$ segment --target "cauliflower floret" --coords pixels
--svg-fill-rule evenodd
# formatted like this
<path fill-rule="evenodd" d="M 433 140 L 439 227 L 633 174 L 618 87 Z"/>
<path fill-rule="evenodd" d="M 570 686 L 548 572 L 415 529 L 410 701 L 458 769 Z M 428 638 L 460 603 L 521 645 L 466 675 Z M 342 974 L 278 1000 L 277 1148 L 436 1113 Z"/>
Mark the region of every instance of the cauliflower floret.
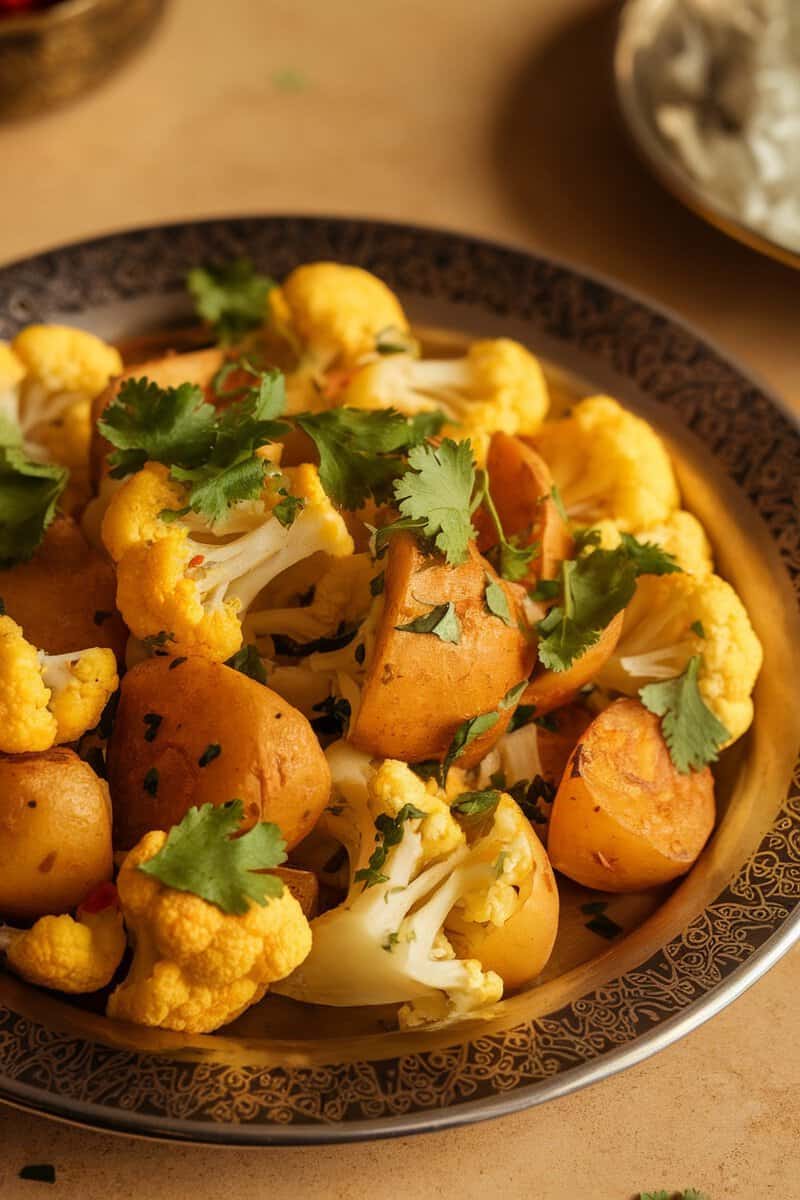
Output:
<path fill-rule="evenodd" d="M 25 371 L 24 365 L 14 352 L 8 343 L 0 341 L 0 418 L 14 425 L 19 422 L 19 385 L 24 377 Z"/>
<path fill-rule="evenodd" d="M 293 348 L 299 364 L 286 378 L 288 412 L 295 412 L 307 407 L 316 408 L 328 404 L 325 398 L 326 376 L 334 370 L 349 370 L 362 358 L 375 353 L 378 336 L 389 329 L 401 336 L 408 335 L 408 323 L 399 301 L 381 280 L 361 268 L 329 262 L 318 262 L 300 266 L 291 273 L 280 288 L 272 288 L 268 300 L 272 326 Z"/>
<path fill-rule="evenodd" d="M 448 360 L 418 360 L 406 354 L 395 354 L 365 366 L 354 376 L 344 393 L 343 402 L 350 406 L 367 409 L 392 407 L 409 415 L 422 411 L 439 410 L 448 418 L 442 433 L 457 438 L 470 437 L 478 462 L 484 462 L 491 434 L 500 431 L 510 434 L 534 434 L 540 427 L 549 407 L 547 385 L 539 362 L 525 347 L 508 338 L 474 341 L 465 357 Z"/>
<path fill-rule="evenodd" d="M 312 921 L 312 954 L 275 990 L 305 1002 L 337 1006 L 398 1003 L 400 1027 L 449 1021 L 485 1008 L 501 998 L 503 985 L 499 974 L 483 968 L 476 958 L 458 958 L 446 930 L 448 918 L 457 912 L 462 923 L 472 921 L 502 926 L 519 908 L 518 886 L 535 870 L 523 816 L 509 796 L 501 796 L 488 828 L 479 830 L 471 842 L 448 808 L 450 796 L 430 781 L 425 785 L 405 764 L 391 760 L 378 763 L 341 741 L 327 750 L 333 783 L 333 800 L 319 827 L 346 847 L 350 863 L 350 887 L 343 903 Z"/>
<path fill-rule="evenodd" d="M 94 992 L 106 986 L 111 980 L 122 959 L 127 944 L 122 916 L 118 906 L 116 889 L 112 883 L 105 883 L 98 886 L 79 908 L 75 918 L 67 914 L 42 917 L 28 930 L 0 929 L 0 948 L 5 948 L 9 967 L 22 978 L 35 985 L 73 994 Z"/>
<path fill-rule="evenodd" d="M 590 525 L 609 517 L 623 531 L 645 530 L 664 521 L 679 504 L 679 494 L 669 454 L 660 438 L 648 423 L 624 409 L 612 397 L 596 396 L 579 402 L 568 417 L 544 425 L 536 436 L 536 446 L 550 468 L 569 515 L 577 523 Z"/>
<path fill-rule="evenodd" d="M 128 480 L 113 497 L 103 522 L 103 535 L 107 548 L 118 561 L 118 606 L 133 636 L 143 639 L 163 633 L 169 635 L 170 649 L 177 653 L 196 653 L 222 661 L 242 646 L 242 619 L 255 599 L 275 576 L 305 557 L 323 550 L 335 556 L 351 556 L 354 545 L 345 525 L 325 494 L 315 467 L 306 464 L 283 473 L 293 494 L 303 500 L 303 507 L 290 526 L 283 525 L 271 512 L 278 497 L 273 481 L 266 487 L 263 501 L 244 504 L 246 532 L 221 541 L 215 534 L 227 535 L 238 524 L 235 512 L 218 531 L 191 513 L 166 522 L 160 515 L 164 507 L 180 511 L 184 505 L 184 492 L 168 482 L 164 469 L 151 464 Z M 189 536 L 196 532 L 211 541 Z"/>
<path fill-rule="evenodd" d="M 731 743 L 741 736 L 752 722 L 753 708 L 751 694 L 762 663 L 762 649 L 742 602 L 730 584 L 715 575 L 694 576 L 685 572 L 639 578 L 634 596 L 625 611 L 622 633 L 614 653 L 596 677 L 599 686 L 634 696 L 643 685 L 682 674 L 691 656 L 702 655 L 697 684 L 704 701 L 728 730 Z"/>
<path fill-rule="evenodd" d="M 270 608 L 247 614 L 246 631 L 254 638 L 277 634 L 288 636 L 300 644 L 335 635 L 340 628 L 356 625 L 364 619 L 372 601 L 369 585 L 379 568 L 366 553 L 333 559 L 315 584 L 313 598 L 309 604 Z"/>
<path fill-rule="evenodd" d="M 27 641 L 20 626 L 9 617 L 0 618 L 0 752 L 19 753 L 44 751 L 57 744 L 74 741 L 96 725 L 108 700 L 119 684 L 113 650 L 97 647 L 60 655 L 47 655 Z"/>
<path fill-rule="evenodd" d="M 662 522 L 649 528 L 635 531 L 633 535 L 640 542 L 653 543 L 675 558 L 682 570 L 700 576 L 710 574 L 713 570 L 713 560 L 711 547 L 704 529 L 696 517 L 688 511 L 677 509 Z M 620 531 L 613 521 L 606 519 L 591 527 L 600 535 L 600 548 L 613 551 L 620 543 Z"/>
<path fill-rule="evenodd" d="M 263 997 L 269 985 L 293 972 L 311 949 L 311 931 L 297 900 L 285 886 L 281 895 L 260 906 L 252 902 L 244 915 L 231 915 L 193 894 L 174 890 L 137 868 L 160 852 L 168 837 L 163 831 L 148 832 L 124 860 L 117 883 L 125 922 L 134 943 L 135 954 L 129 975 L 108 999 L 107 1016 L 144 1025 L 203 1034 L 230 1022 Z"/>

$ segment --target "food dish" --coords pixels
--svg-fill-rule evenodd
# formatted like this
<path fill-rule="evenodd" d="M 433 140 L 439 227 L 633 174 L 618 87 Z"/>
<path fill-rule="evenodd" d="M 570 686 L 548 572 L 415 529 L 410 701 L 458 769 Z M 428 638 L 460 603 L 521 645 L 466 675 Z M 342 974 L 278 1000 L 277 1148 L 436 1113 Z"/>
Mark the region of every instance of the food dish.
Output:
<path fill-rule="evenodd" d="M 398 535 L 398 539 L 390 545 L 389 556 L 389 569 L 387 569 L 387 576 L 391 577 L 391 565 L 398 557 L 398 553 L 395 549 L 395 546 L 403 547 L 404 546 L 408 546 L 408 539 L 402 535 Z M 416 630 L 412 630 L 402 631 L 409 636 L 409 640 L 415 642 L 424 640 L 428 637 L 435 637 L 435 633 L 434 635 L 433 632 L 428 632 L 428 634 L 424 634 L 421 630 L 414 629 Z M 452 1041 L 453 1034 L 444 1032 L 440 1030 L 437 1035 L 438 1039 L 437 1045 L 446 1045 L 447 1041 L 442 1039 L 450 1038 Z M 117 498 L 116 496 L 110 503 L 109 510 L 111 513 L 114 509 L 114 505 L 118 503 L 118 497 L 124 492 L 126 487 L 130 490 L 130 485 L 126 484 L 122 486 Z M 598 551 L 593 548 L 589 548 L 588 552 L 588 558 L 592 558 L 600 554 L 606 554 L 607 557 L 609 554 L 613 554 L 613 551 Z M 412 547 L 410 551 L 404 551 L 405 558 L 408 558 L 409 556 L 413 557 L 415 553 L 425 553 L 425 550 L 420 550 L 420 547 L 417 547 L 415 551 Z M 157 630 L 143 630 L 140 636 L 145 637 L 157 637 Z M 423 754 L 422 748 L 417 748 L 414 755 L 407 754 L 408 757 L 416 757 L 418 761 L 420 758 L 425 758 L 427 754 Z M 124 1033 L 121 1034 L 117 1032 L 107 1030 L 105 1035 L 114 1038 L 122 1036 L 128 1036 Z M 572 440 L 575 439 L 575 423 L 576 419 L 574 415 L 572 418 L 568 418 L 565 420 L 573 422 L 572 429 Z M 632 707 L 637 709 L 638 707 L 636 702 L 625 701 L 621 703 L 623 708 L 627 704 L 628 708 Z M 464 1034 L 459 1033 L 457 1037 L 465 1037 L 470 1036 L 475 1038 L 475 1029 L 468 1032 L 470 1033 L 465 1032 Z M 512 628 L 511 624 L 508 625 L 499 618 L 498 617 L 494 617 L 504 629 L 507 628 L 511 629 Z M 392 593 L 392 588 L 387 589 L 386 603 L 388 606 L 391 599 Z M 155 670 L 155 666 L 151 666 L 154 661 L 157 667 L 158 661 L 157 659 L 155 660 L 151 660 L 151 664 L 145 666 L 145 670 Z M 498 697 L 498 708 L 499 706 L 499 701 L 503 700 L 503 699 L 511 689 L 506 689 L 504 683 L 504 688 L 503 695 Z M 360 735 L 364 738 L 370 738 L 374 735 L 369 731 L 368 722 L 367 723 L 367 732 Z M 438 451 L 431 451 L 439 455 L 443 454 L 445 447 L 448 443 L 444 443 Z M 392 860 L 391 851 L 386 859 L 387 864 L 391 867 L 393 865 Z M 670 573 L 663 576 L 664 580 L 668 579 L 670 574 L 675 575 L 675 577 L 678 577 L 678 572 L 668 572 Z M 134 667 L 133 670 L 128 678 L 133 678 L 135 673 L 141 668 Z M 583 411 L 581 404 L 578 404 L 576 411 L 579 416 Z M 570 499 L 569 494 L 569 480 L 567 480 L 566 483 L 565 491 L 567 491 L 567 498 Z M 307 500 L 308 508 L 311 509 L 312 508 L 311 497 L 307 496 Z M 273 1048 L 277 1049 L 277 1039 L 272 1039 L 272 1044 Z M 133 480 L 140 479 L 140 476 L 133 472 L 132 477 Z M 506 1002 L 508 1008 L 512 1008 L 515 1001 Z M 487 1031 L 491 1030 L 492 1026 L 491 1022 L 485 1026 Z M 490 570 L 481 564 L 481 571 L 484 572 Z M 360 720 L 361 713 L 359 709 L 359 713 L 356 714 L 356 720 Z M 575 866 L 572 866 L 571 870 L 573 875 L 577 874 L 576 873 Z M 386 722 L 378 722 L 380 725 L 382 731 Z M 443 745 L 441 748 L 440 752 L 444 752 L 447 746 Z M 386 751 L 381 748 L 381 754 L 386 754 L 390 751 Z M 420 818 L 413 818 L 413 820 L 421 820 L 420 829 L 423 823 Z M 136 572 L 133 572 L 133 577 L 135 581 L 137 577 Z M 540 696 L 540 713 L 543 710 Z M 179 658 L 187 658 L 187 655 L 179 655 Z M 507 707 L 511 708 L 512 706 L 511 702 L 507 703 Z M 254 688 L 260 688 L 260 684 L 257 685 L 253 684 Z M 181 649 L 192 649 L 189 647 L 178 647 Z M 655 717 L 651 719 L 653 720 L 657 726 L 657 720 Z M 492 861 L 495 862 L 499 856 L 495 856 Z M 665 910 L 661 910 L 662 912 L 668 910 L 669 906 L 668 904 Z M 169 1044 L 169 1038 L 167 1043 L 163 1043 L 160 1038 L 161 1044 Z M 157 735 L 154 740 L 154 744 L 157 743 Z M 408 737 L 411 735 L 407 733 L 403 737 Z M 386 361 L 391 363 L 391 359 L 387 358 Z M 431 654 L 431 659 L 435 659 L 435 656 Z M 225 643 L 225 649 L 228 649 L 227 643 Z M 603 558 L 603 562 L 606 562 L 607 558 Z M 393 574 L 397 575 L 397 568 Z M 128 613 L 130 613 L 130 606 L 128 606 Z M 451 722 L 451 731 L 453 726 L 453 722 Z M 559 800 L 557 800 L 557 810 L 558 808 Z M 612 708 L 607 711 L 612 713 Z M 412 613 L 413 619 L 417 619 Z M 545 630 L 542 630 L 542 634 L 545 634 Z M 545 637 L 542 637 L 542 641 L 545 641 Z M 269 1052 L 269 1046 L 267 1046 L 267 1052 Z M 181 637 L 185 635 L 179 634 L 178 636 Z M 296 468 L 296 470 L 300 470 L 303 468 Z M 698 874 L 699 870 L 698 868 L 698 872 L 694 872 L 694 874 Z M 433 794 L 431 791 L 426 794 Z M 391 1036 L 388 1041 L 391 1043 Z M 575 501 L 575 496 L 571 498 Z M 451 568 L 451 570 L 455 571 L 455 568 Z M 482 791 L 487 791 L 485 787 Z M 700 838 L 700 841 L 704 840 L 704 838 Z M 311 963 L 312 959 L 307 960 Z M 581 497 L 578 497 L 578 500 L 581 500 Z M 627 655 L 627 658 L 630 658 L 630 655 Z M 539 989 L 541 995 L 542 989 Z M 386 952 L 387 954 L 391 953 L 391 949 L 390 952 Z M 229 668 L 225 668 L 225 670 L 229 670 Z M 366 708 L 368 711 L 368 703 Z M 423 792 L 425 792 L 425 788 L 423 788 Z M 477 790 L 473 787 L 473 791 Z M 329 1025 L 329 1029 L 333 1027 Z M 290 474 L 289 476 L 290 480 L 291 478 Z M 107 525 L 108 523 L 108 517 L 107 519 Z M 365 696 L 366 694 L 366 688 L 365 690 Z M 487 730 L 482 732 L 488 732 Z M 384 864 L 378 864 L 379 866 Z M 313 951 L 312 953 L 312 957 L 313 959 Z M 396 998 L 402 998 L 401 996 Z M 405 840 L 403 838 L 401 841 Z M 369 370 L 369 367 L 366 368 Z M 441 638 L 438 639 L 441 641 Z M 702 872 L 699 873 L 702 875 Z M 518 697 L 516 697 L 518 701 Z M 120 558 L 121 561 L 121 555 Z M 235 653 L 235 647 L 234 650 Z M 223 1040 L 224 1043 L 224 1037 Z"/>

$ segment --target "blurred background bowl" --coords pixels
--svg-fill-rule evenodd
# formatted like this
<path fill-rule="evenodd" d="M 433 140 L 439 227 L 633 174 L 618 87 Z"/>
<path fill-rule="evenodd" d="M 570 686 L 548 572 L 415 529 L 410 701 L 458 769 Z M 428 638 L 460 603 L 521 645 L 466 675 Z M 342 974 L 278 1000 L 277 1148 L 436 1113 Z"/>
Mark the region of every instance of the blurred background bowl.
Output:
<path fill-rule="evenodd" d="M 670 51 L 670 38 L 662 36 L 677 7 L 675 0 L 628 0 L 621 15 L 614 64 L 617 94 L 622 116 L 641 156 L 659 180 L 680 200 L 700 216 L 724 232 L 760 252 L 800 269 L 800 254 L 792 247 L 773 239 L 740 217 L 713 188 L 705 186 L 688 171 L 675 149 L 659 130 L 656 118 L 657 97 L 654 81 L 663 74 L 659 57 Z"/>
<path fill-rule="evenodd" d="M 70 100 L 97 84 L 113 72 L 126 57 L 142 44 L 160 16 L 166 0 L 65 0 L 45 9 L 0 18 L 0 118 L 7 119 L 31 115 Z"/>

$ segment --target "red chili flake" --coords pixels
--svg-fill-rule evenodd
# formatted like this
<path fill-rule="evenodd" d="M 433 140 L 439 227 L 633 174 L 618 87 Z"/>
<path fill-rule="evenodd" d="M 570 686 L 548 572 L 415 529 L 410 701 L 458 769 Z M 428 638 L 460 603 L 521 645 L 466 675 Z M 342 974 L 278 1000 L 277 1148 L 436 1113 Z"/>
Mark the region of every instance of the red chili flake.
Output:
<path fill-rule="evenodd" d="M 99 884 L 89 893 L 78 908 L 78 913 L 98 913 L 111 906 L 118 907 L 119 901 L 116 887 L 112 882 L 108 881 Z"/>
<path fill-rule="evenodd" d="M 188 565 L 189 569 L 200 566 L 205 560 L 205 556 L 202 554 L 197 554 L 190 559 Z"/>

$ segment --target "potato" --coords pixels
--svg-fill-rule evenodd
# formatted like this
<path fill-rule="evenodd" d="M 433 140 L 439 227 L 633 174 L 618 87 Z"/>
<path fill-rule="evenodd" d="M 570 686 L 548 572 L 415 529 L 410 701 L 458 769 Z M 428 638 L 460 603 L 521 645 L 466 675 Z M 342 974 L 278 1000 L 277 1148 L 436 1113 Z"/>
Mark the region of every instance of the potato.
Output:
<path fill-rule="evenodd" d="M 522 697 L 521 704 L 535 706 L 537 715 L 541 716 L 574 700 L 582 687 L 591 682 L 612 655 L 621 634 L 624 612 L 619 612 L 600 635 L 599 640 L 574 662 L 566 671 L 558 672 L 538 667 Z"/>
<path fill-rule="evenodd" d="M 593 714 L 579 704 L 571 704 L 557 710 L 552 717 L 552 729 L 540 725 L 537 730 L 537 743 L 543 778 L 555 785 L 559 784 L 569 759 L 579 739 L 593 719 Z"/>
<path fill-rule="evenodd" d="M 156 656 L 140 663 L 123 678 L 115 726 L 108 746 L 108 774 L 113 802 L 115 847 L 128 849 L 150 829 L 168 829 L 179 822 L 190 807 L 242 799 L 245 813 L 244 829 L 261 820 L 276 822 L 290 848 L 309 832 L 327 803 L 330 790 L 329 768 L 318 742 L 305 717 L 270 689 L 226 666 L 196 656 L 182 660 Z"/>
<path fill-rule="evenodd" d="M 667 882 L 685 873 L 697 859 L 712 830 L 715 819 L 713 779 L 709 769 L 681 775 L 671 761 L 657 718 L 635 699 L 619 699 L 597 716 L 579 740 L 559 786 L 550 821 L 548 849 L 553 867 L 584 886 L 608 892 L 636 891 Z"/>
<path fill-rule="evenodd" d="M 537 545 L 540 552 L 532 559 L 525 583 L 531 587 L 540 579 L 555 579 L 560 562 L 574 554 L 574 543 L 566 523 L 560 515 L 552 496 L 553 480 L 547 465 L 534 449 L 518 438 L 501 432 L 492 435 L 487 460 L 491 496 L 506 536 L 516 535 L 522 545 Z M 476 524 L 479 529 L 479 549 L 484 553 L 498 542 L 496 532 L 487 514 L 481 510 L 476 516 Z"/>
<path fill-rule="evenodd" d="M 28 921 L 43 915 L 63 913 L 77 906 L 94 886 L 112 877 L 111 808 L 106 785 L 73 751 L 60 747 L 41 753 L 0 757 L 0 918 Z"/>
<path fill-rule="evenodd" d="M 224 361 L 224 353 L 219 347 L 178 354 L 168 354 L 153 360 L 139 363 L 128 367 L 118 376 L 94 399 L 92 409 L 92 438 L 90 450 L 90 477 L 95 490 L 108 472 L 107 455 L 112 448 L 97 428 L 97 422 L 105 409 L 116 397 L 123 382 L 128 379 L 145 377 L 163 387 L 176 387 L 185 382 L 196 384 L 207 390 L 215 374 Z"/>
<path fill-rule="evenodd" d="M 530 828 L 528 835 L 535 866 L 534 872 L 520 891 L 521 907 L 502 927 L 465 921 L 453 913 L 446 923 L 446 932 L 460 957 L 477 958 L 485 970 L 493 970 L 502 977 L 506 988 L 517 988 L 539 975 L 550 957 L 557 933 L 559 912 L 559 896 L 553 870 L 540 840 Z"/>
<path fill-rule="evenodd" d="M 22 626 L 27 639 L 40 649 L 52 654 L 60 654 L 96 646 L 113 648 L 119 662 L 123 661 L 128 633 L 116 608 L 116 581 L 112 564 L 106 556 L 89 546 L 75 522 L 71 518 L 61 517 L 53 521 L 46 532 L 42 544 L 30 560 L 0 572 L 0 593 L 6 612 Z"/>
<path fill-rule="evenodd" d="M 411 763 L 445 756 L 459 723 L 478 714 L 495 711 L 506 693 L 530 674 L 534 646 L 516 624 L 521 614 L 517 588 L 502 582 L 512 619 L 511 626 L 487 613 L 485 602 L 486 578 L 497 581 L 497 575 L 472 544 L 468 560 L 457 568 L 423 555 L 413 538 L 399 534 L 391 540 L 386 561 L 383 610 L 357 713 L 350 726 L 349 739 L 359 748 L 378 757 L 393 757 Z M 434 634 L 401 631 L 396 628 L 432 611 L 431 606 L 453 602 L 461 629 L 459 644 L 446 643 Z M 507 709 L 491 730 L 477 738 L 457 762 L 466 767 L 479 761 L 503 733 L 514 710 Z"/>

